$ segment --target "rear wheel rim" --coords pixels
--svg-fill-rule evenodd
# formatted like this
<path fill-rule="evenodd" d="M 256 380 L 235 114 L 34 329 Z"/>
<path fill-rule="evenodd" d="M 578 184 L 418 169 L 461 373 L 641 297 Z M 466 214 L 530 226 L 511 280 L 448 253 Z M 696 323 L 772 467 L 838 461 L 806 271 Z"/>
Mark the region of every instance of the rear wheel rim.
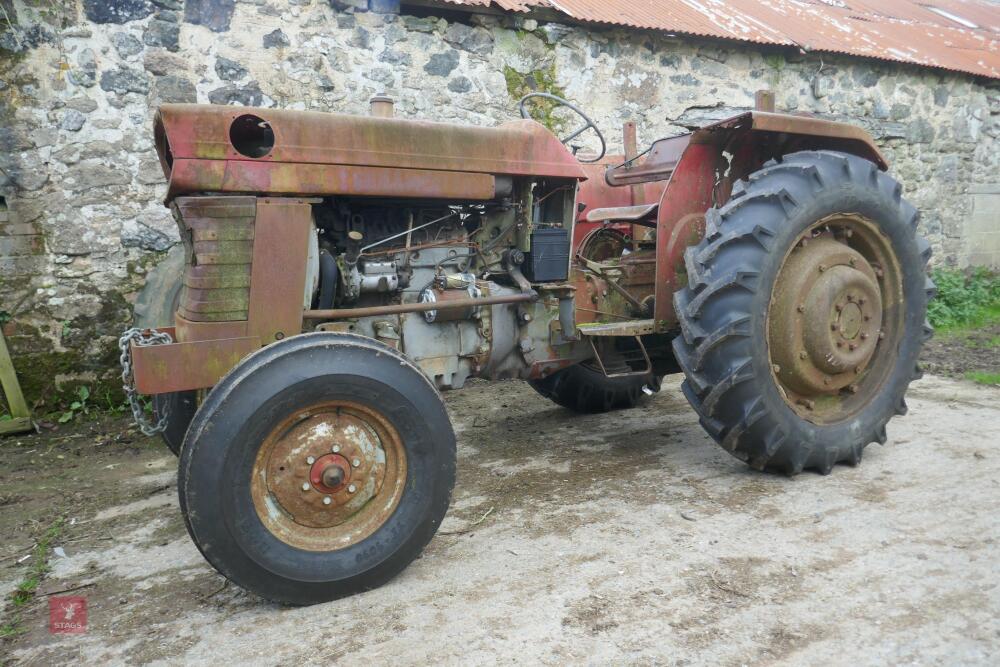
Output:
<path fill-rule="evenodd" d="M 308 551 L 331 551 L 346 548 L 371 536 L 391 517 L 400 502 L 407 478 L 407 461 L 404 447 L 397 431 L 381 412 L 352 401 L 327 401 L 295 412 L 281 422 L 267 435 L 257 453 L 252 470 L 251 497 L 258 517 L 269 532 L 286 544 Z"/>
<path fill-rule="evenodd" d="M 831 424 L 851 418 L 876 398 L 895 366 L 895 351 L 903 334 L 902 272 L 889 238 L 883 234 L 876 223 L 860 214 L 835 214 L 816 222 L 799 235 L 784 259 L 773 286 L 767 317 L 767 337 L 772 377 L 785 403 L 801 417 L 816 424 Z"/>

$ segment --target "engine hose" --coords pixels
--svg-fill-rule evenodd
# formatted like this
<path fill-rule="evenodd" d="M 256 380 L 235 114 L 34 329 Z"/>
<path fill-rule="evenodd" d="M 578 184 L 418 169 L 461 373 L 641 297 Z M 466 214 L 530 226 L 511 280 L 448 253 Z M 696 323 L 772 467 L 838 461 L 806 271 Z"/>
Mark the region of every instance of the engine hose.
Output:
<path fill-rule="evenodd" d="M 325 250 L 321 250 L 319 255 L 320 273 L 320 292 L 318 304 L 318 309 L 330 309 L 333 307 L 339 279 L 339 268 L 334 257 L 330 253 Z"/>

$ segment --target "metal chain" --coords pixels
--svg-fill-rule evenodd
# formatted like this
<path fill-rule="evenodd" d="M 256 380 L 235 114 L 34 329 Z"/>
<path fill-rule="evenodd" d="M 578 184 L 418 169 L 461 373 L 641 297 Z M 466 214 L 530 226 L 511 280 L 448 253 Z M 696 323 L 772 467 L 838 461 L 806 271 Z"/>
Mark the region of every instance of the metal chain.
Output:
<path fill-rule="evenodd" d="M 131 353 L 131 343 L 133 342 L 138 346 L 146 346 L 172 343 L 173 340 L 169 334 L 152 329 L 132 328 L 124 332 L 119 340 L 120 360 L 122 372 L 123 389 L 130 405 L 134 420 L 144 435 L 151 436 L 166 430 L 169 413 L 167 406 L 163 404 L 163 410 L 155 424 L 148 420 L 144 413 L 144 407 L 139 400 L 139 393 L 135 390 Z"/>

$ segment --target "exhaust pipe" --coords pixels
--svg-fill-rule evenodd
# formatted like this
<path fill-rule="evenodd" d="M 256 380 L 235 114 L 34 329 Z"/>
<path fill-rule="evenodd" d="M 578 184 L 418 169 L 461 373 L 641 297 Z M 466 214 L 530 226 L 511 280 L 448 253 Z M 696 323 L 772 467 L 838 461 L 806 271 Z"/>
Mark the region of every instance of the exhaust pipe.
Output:
<path fill-rule="evenodd" d="M 386 118 L 390 118 L 394 116 L 394 102 L 392 98 L 382 94 L 373 96 L 370 100 L 370 112 L 372 116 Z"/>

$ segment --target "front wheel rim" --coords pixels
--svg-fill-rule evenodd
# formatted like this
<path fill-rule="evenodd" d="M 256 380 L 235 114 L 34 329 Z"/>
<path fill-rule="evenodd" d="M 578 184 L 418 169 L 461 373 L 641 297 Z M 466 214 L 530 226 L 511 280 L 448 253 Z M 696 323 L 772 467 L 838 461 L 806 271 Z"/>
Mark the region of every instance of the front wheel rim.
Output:
<path fill-rule="evenodd" d="M 295 412 L 270 431 L 259 448 L 252 469 L 251 496 L 257 516 L 270 533 L 290 546 L 309 551 L 333 551 L 354 545 L 371 536 L 390 518 L 400 503 L 407 477 L 407 459 L 400 435 L 384 415 L 369 407 L 350 401 L 327 401 Z"/>

